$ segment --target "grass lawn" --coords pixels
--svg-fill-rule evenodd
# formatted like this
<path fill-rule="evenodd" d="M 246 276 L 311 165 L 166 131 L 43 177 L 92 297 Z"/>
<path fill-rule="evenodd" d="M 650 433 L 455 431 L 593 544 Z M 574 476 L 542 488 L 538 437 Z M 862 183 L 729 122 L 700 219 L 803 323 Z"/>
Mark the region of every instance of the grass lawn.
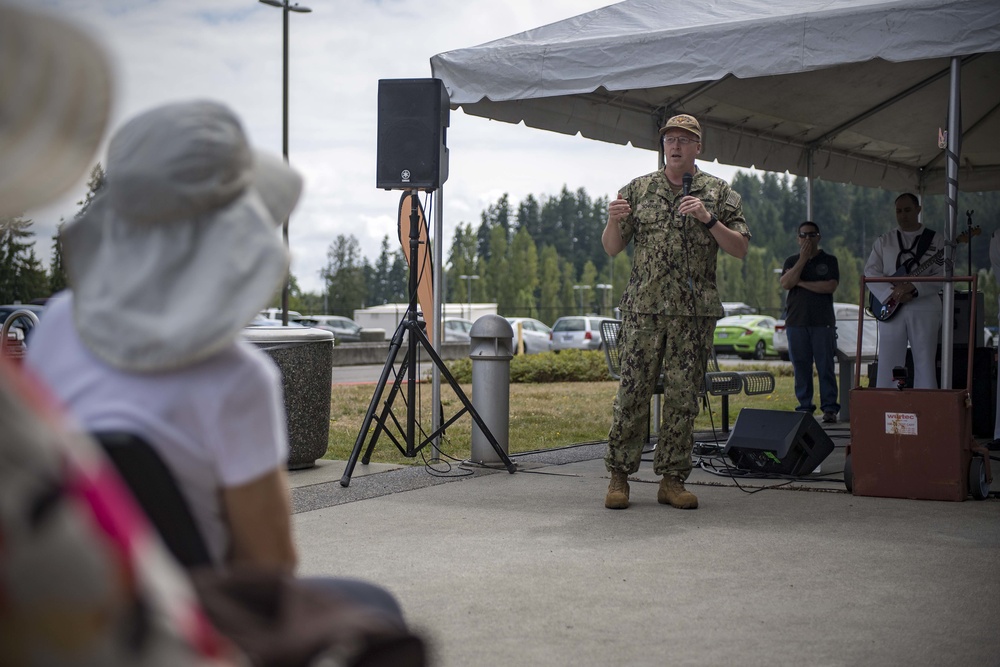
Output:
<path fill-rule="evenodd" d="M 605 440 L 609 429 L 612 404 L 618 383 L 614 381 L 590 382 L 513 383 L 510 387 L 509 453 L 560 447 L 576 443 Z M 330 445 L 325 458 L 344 460 L 350 456 L 375 388 L 373 384 L 334 386 L 331 405 Z M 792 375 L 777 375 L 775 393 L 762 396 L 731 395 L 729 405 L 730 428 L 743 407 L 792 411 L 797 403 L 794 396 Z M 467 413 L 448 428 L 441 441 L 441 452 L 458 460 L 469 457 L 472 419 Z M 423 464 L 423 458 L 405 458 L 383 432 L 372 455 L 372 462 L 408 464 Z M 431 429 L 431 386 L 428 381 L 419 384 L 418 421 L 427 433 Z M 446 382 L 441 390 L 443 412 L 446 420 L 462 408 L 461 403 Z M 405 388 L 394 402 L 394 411 L 401 424 L 405 423 Z M 715 427 L 721 427 L 721 398 L 712 396 L 711 405 Z M 697 429 L 711 428 L 708 413 L 703 409 L 696 422 Z M 471 399 L 471 384 L 461 388 Z M 405 446 L 404 437 L 397 435 L 397 439 Z"/>

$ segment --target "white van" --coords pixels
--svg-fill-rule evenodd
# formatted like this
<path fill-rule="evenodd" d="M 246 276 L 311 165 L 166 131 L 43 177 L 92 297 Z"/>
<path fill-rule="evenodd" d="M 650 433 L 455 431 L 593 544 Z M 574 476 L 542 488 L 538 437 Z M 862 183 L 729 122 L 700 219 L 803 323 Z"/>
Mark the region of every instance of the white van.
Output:
<path fill-rule="evenodd" d="M 282 308 L 267 308 L 259 312 L 260 316 L 266 319 L 278 320 L 282 319 Z M 288 310 L 288 317 L 289 321 L 297 320 L 302 318 L 302 315 L 298 311 Z"/>

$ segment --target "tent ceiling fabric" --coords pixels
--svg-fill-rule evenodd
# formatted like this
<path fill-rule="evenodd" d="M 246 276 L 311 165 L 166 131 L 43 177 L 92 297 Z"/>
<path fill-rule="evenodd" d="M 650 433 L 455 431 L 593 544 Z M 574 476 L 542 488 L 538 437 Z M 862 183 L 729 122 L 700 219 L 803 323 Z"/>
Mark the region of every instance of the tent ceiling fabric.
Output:
<path fill-rule="evenodd" d="M 938 130 L 947 128 L 951 56 L 963 56 L 961 101 L 963 134 L 959 180 L 964 191 L 1000 189 L 1000 1 L 982 0 L 733 0 L 690 11 L 692 4 L 675 0 L 628 0 L 605 8 L 482 45 L 435 55 L 431 60 L 432 75 L 445 81 L 453 106 L 469 114 L 603 141 L 657 150 L 658 127 L 664 118 L 681 111 L 697 116 L 706 130 L 702 158 L 737 166 L 808 175 L 808 156 L 812 154 L 812 175 L 829 180 L 897 190 L 945 191 L 945 153 L 938 145 Z"/>

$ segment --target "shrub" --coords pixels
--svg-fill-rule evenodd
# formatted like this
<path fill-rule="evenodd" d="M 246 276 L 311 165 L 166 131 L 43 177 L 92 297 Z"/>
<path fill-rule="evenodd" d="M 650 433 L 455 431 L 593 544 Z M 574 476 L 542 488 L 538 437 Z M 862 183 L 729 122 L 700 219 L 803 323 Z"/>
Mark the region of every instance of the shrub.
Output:
<path fill-rule="evenodd" d="M 564 350 L 559 353 L 549 352 L 532 355 L 517 355 L 511 360 L 510 373 L 511 383 L 580 382 L 601 382 L 611 380 L 603 351 Z M 448 368 L 459 383 L 470 383 L 472 378 L 472 361 L 468 358 L 445 362 Z"/>

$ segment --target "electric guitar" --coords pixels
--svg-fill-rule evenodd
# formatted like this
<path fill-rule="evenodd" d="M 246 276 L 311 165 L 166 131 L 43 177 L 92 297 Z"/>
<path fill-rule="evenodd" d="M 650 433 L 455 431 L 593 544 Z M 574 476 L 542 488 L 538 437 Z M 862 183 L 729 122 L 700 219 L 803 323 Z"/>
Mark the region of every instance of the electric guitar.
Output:
<path fill-rule="evenodd" d="M 884 322 L 892 318 L 904 304 L 891 297 L 884 303 L 880 302 L 873 293 L 869 290 L 869 311 L 876 320 Z M 932 256 L 909 273 L 901 266 L 891 277 L 918 276 L 928 271 L 933 265 L 943 263 L 944 246 Z M 982 232 L 979 226 L 961 234 L 956 239 L 956 244 L 968 243 L 970 236 L 977 236 Z"/>

